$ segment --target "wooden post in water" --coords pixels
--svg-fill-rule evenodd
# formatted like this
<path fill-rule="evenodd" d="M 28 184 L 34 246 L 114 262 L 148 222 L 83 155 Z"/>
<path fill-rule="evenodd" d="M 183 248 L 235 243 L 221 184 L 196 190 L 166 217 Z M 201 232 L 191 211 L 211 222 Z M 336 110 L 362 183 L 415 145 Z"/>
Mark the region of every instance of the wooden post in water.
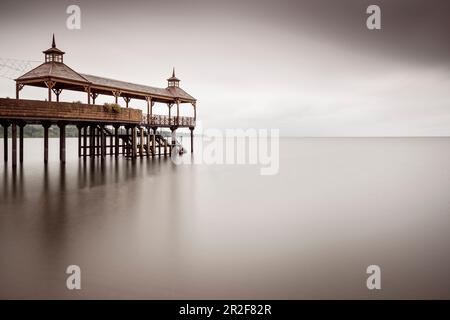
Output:
<path fill-rule="evenodd" d="M 142 127 L 139 128 L 140 134 L 140 139 L 139 150 L 139 154 L 142 158 L 144 150 L 143 146 L 144 142 L 144 131 Z"/>
<path fill-rule="evenodd" d="M 78 133 L 78 157 L 80 158 L 82 154 L 81 155 L 82 145 L 82 127 L 81 125 L 77 125 Z"/>
<path fill-rule="evenodd" d="M 119 155 L 119 126 L 115 126 L 114 129 L 115 129 L 114 133 L 115 139 L 115 156 L 118 157 Z"/>
<path fill-rule="evenodd" d="M 110 135 L 110 155 L 111 157 L 114 153 L 114 141 L 113 143 L 114 139 L 112 132 Z"/>
<path fill-rule="evenodd" d="M 149 156 L 151 152 L 150 143 L 151 136 L 150 132 L 151 130 L 148 126 L 147 128 L 147 143 L 146 147 L 147 146 L 146 150 L 147 156 Z"/>
<path fill-rule="evenodd" d="M 43 123 L 44 133 L 44 163 L 47 164 L 48 162 L 48 146 L 49 130 L 50 124 L 48 123 Z"/>
<path fill-rule="evenodd" d="M 100 126 L 99 130 L 100 132 L 100 142 L 101 160 L 104 160 L 106 155 L 106 138 L 105 131 L 103 126 Z"/>
<path fill-rule="evenodd" d="M 60 159 L 61 163 L 65 163 L 66 161 L 66 147 L 65 134 L 66 124 L 62 123 L 61 123 L 59 124 L 58 124 L 60 131 Z"/>
<path fill-rule="evenodd" d="M 101 136 L 99 130 L 99 129 L 96 125 L 95 129 L 96 135 L 96 155 L 100 155 L 101 151 L 100 148 L 101 150 L 101 144 L 100 140 Z"/>
<path fill-rule="evenodd" d="M 193 143 L 193 134 L 194 128 L 192 127 L 188 128 L 190 129 L 190 136 L 191 148 L 191 152 L 192 154 L 194 150 Z"/>
<path fill-rule="evenodd" d="M 87 128 L 89 127 L 85 126 L 83 128 L 83 157 L 86 158 L 87 152 Z"/>
<path fill-rule="evenodd" d="M 95 131 L 95 127 L 92 125 L 90 126 L 89 127 L 89 155 L 92 159 L 95 155 L 95 134 L 94 136 Z"/>
<path fill-rule="evenodd" d="M 132 127 L 131 131 L 132 135 L 132 146 L 131 155 L 133 159 L 135 159 L 137 155 L 137 131 L 136 127 Z"/>
<path fill-rule="evenodd" d="M 16 167 L 17 163 L 17 126 L 14 122 L 12 125 L 12 166 L 15 167 Z"/>
<path fill-rule="evenodd" d="M 24 153 L 24 129 L 23 131 L 25 124 L 23 123 L 22 122 L 19 126 L 19 159 L 20 163 L 23 163 Z"/>
<path fill-rule="evenodd" d="M 9 123 L 4 123 L 2 124 L 4 131 L 4 161 L 7 162 L 8 160 L 8 131 Z"/>

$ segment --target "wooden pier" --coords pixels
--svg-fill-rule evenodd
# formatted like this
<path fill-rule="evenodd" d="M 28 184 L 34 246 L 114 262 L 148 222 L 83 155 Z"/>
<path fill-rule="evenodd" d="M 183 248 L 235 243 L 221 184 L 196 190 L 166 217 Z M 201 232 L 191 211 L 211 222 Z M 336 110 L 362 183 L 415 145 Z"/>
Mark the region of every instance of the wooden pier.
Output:
<path fill-rule="evenodd" d="M 52 47 L 44 52 L 46 62 L 16 79 L 16 99 L 0 98 L 0 123 L 4 131 L 4 161 L 8 162 L 8 129 L 11 125 L 12 154 L 11 158 L 13 167 L 17 165 L 17 153 L 19 153 L 19 160 L 21 164 L 24 158 L 23 137 L 23 129 L 27 124 L 42 125 L 44 129 L 44 163 L 48 162 L 48 134 L 50 126 L 55 125 L 60 128 L 60 160 L 63 164 L 66 159 L 65 129 L 67 125 L 75 125 L 78 129 L 78 157 L 99 157 L 124 155 L 133 159 L 137 157 L 169 155 L 175 147 L 181 154 L 185 151 L 176 138 L 176 130 L 181 127 L 190 129 L 191 145 L 191 152 L 193 152 L 193 133 L 196 123 L 196 100 L 179 87 L 180 80 L 176 77 L 174 69 L 166 88 L 158 88 L 78 73 L 63 63 L 64 52 L 56 48 L 55 40 L 53 36 Z M 48 101 L 41 101 L 20 99 L 20 92 L 26 86 L 32 86 L 46 88 L 48 92 Z M 86 103 L 78 102 L 60 102 L 60 96 L 63 90 L 80 91 L 86 93 Z M 109 95 L 114 97 L 115 103 L 111 105 L 94 105 L 99 95 Z M 147 113 L 129 106 L 133 98 L 147 101 Z M 180 116 L 180 104 L 190 104 L 193 108 L 193 117 Z M 165 104 L 168 108 L 168 115 L 152 114 L 155 103 Z M 171 129 L 170 139 L 157 130 L 161 128 Z M 125 103 L 125 109 L 118 104 L 121 97 Z M 176 107 L 176 114 L 172 115 L 172 107 Z"/>

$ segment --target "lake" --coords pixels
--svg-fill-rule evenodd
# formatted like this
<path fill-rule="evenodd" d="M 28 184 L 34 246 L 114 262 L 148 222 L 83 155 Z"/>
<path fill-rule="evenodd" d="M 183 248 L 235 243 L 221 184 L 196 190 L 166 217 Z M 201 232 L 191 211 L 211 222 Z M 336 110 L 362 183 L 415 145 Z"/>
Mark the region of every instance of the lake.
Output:
<path fill-rule="evenodd" d="M 62 167 L 58 160 L 58 139 L 50 139 L 50 161 L 46 168 L 43 163 L 43 139 L 25 139 L 25 163 L 13 170 L 10 163 L 0 162 L 0 298 L 115 298 L 182 299 L 186 298 L 231 299 L 283 299 L 450 298 L 450 138 L 281 138 L 280 142 L 279 173 L 275 175 L 261 175 L 258 165 L 237 165 L 175 164 L 168 158 L 141 158 L 135 161 L 107 156 L 105 162 L 77 159 L 77 139 L 67 139 L 67 163 Z M 66 289 L 66 267 L 73 264 L 81 266 L 81 290 Z M 366 268 L 373 264 L 381 267 L 382 290 L 368 290 Z M 3 140 L 0 147 L 3 159 Z"/>

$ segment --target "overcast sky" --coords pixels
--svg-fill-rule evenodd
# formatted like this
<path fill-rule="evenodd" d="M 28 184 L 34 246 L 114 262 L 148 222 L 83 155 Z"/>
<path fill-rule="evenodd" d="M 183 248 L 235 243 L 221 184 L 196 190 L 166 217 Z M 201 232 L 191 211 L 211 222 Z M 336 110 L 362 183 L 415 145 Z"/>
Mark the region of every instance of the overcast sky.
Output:
<path fill-rule="evenodd" d="M 43 61 L 42 51 L 51 46 L 51 34 L 55 33 L 58 48 L 66 52 L 65 63 L 77 71 L 138 83 L 164 87 L 174 65 L 181 82 L 181 87 L 198 99 L 198 117 L 206 127 L 224 128 L 279 128 L 283 136 L 335 136 L 450 135 L 450 0 L 425 1 L 411 0 L 339 0 L 282 1 L 251 0 L 216 1 L 210 0 L 168 1 L 19 1 L 1 0 L 0 5 L 0 57 Z M 382 11 L 382 30 L 372 31 L 366 28 L 366 9 L 369 4 L 378 4 Z M 81 30 L 67 30 L 66 25 L 66 9 L 71 3 L 81 6 Z M 15 96 L 14 81 L 0 78 L 0 96 Z M 45 100 L 46 90 L 26 88 L 21 93 L 24 98 Z M 70 101 L 83 98 L 63 92 L 60 99 Z M 182 111 L 188 116 L 192 109 L 185 105 Z M 132 106 L 144 107 L 145 103 L 133 101 Z M 112 101 L 113 97 L 104 97 L 97 102 Z M 159 105 L 155 111 L 163 113 L 167 109 Z"/>

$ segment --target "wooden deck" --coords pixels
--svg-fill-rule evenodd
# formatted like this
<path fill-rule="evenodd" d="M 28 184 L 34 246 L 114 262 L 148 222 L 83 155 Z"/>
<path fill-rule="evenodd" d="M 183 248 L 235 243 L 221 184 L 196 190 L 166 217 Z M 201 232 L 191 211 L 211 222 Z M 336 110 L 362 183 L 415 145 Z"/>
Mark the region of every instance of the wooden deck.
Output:
<path fill-rule="evenodd" d="M 15 99 L 0 98 L 0 121 L 20 121 L 29 124 L 40 124 L 44 122 L 55 123 L 64 122 L 67 124 L 100 123 L 104 125 L 113 125 L 117 124 L 124 125 L 138 125 L 156 127 L 195 127 L 195 122 L 193 117 L 170 117 L 163 115 L 154 115 L 150 116 L 143 114 L 141 110 L 130 108 L 121 108 L 121 112 L 106 111 L 102 105 L 92 105 L 80 103 L 53 102 L 33 100 Z"/>

